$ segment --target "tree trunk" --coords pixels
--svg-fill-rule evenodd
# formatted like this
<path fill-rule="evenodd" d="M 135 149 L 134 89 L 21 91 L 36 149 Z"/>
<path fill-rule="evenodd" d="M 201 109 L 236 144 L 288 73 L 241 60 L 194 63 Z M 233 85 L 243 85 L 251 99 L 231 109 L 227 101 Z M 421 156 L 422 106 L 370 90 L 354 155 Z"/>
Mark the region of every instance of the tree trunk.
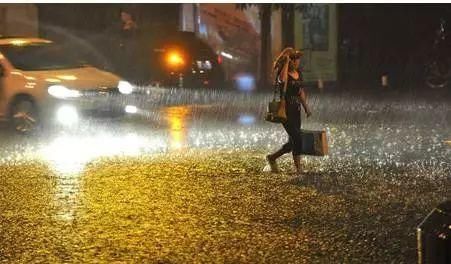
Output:
<path fill-rule="evenodd" d="M 295 16 L 294 4 L 285 4 L 282 8 L 282 44 L 283 48 L 290 47 L 294 47 L 295 43 L 294 38 L 294 14 Z"/>
<path fill-rule="evenodd" d="M 260 26 L 261 42 L 260 59 L 261 57 L 260 66 L 260 71 L 259 75 L 260 79 L 259 81 L 260 85 L 260 89 L 264 89 L 270 86 L 270 80 L 271 54 L 271 4 L 261 4 L 260 11 Z"/>

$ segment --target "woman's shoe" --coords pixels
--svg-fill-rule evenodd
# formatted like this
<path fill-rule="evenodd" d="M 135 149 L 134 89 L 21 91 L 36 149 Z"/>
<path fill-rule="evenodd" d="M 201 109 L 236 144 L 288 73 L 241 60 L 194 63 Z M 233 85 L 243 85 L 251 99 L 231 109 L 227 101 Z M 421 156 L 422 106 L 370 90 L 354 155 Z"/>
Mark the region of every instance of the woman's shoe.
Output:
<path fill-rule="evenodd" d="M 270 167 L 272 173 L 280 173 L 280 170 L 277 164 L 276 159 L 274 159 L 270 156 L 272 155 L 268 155 L 267 154 L 266 159 Z"/>

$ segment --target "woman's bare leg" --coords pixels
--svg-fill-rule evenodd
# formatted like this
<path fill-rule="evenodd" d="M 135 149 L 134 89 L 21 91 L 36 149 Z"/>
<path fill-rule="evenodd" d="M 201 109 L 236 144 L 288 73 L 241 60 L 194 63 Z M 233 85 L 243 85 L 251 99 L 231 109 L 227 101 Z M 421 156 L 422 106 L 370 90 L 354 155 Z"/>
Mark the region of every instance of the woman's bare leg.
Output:
<path fill-rule="evenodd" d="M 301 156 L 302 155 L 293 155 L 293 158 L 295 170 L 296 174 L 297 174 L 301 175 L 302 173 Z"/>
<path fill-rule="evenodd" d="M 275 152 L 266 156 L 266 158 L 271 169 L 271 172 L 275 173 L 279 173 L 280 171 L 280 170 L 277 164 L 276 160 L 283 155 L 291 151 L 292 150 L 288 150 L 285 146 Z"/>

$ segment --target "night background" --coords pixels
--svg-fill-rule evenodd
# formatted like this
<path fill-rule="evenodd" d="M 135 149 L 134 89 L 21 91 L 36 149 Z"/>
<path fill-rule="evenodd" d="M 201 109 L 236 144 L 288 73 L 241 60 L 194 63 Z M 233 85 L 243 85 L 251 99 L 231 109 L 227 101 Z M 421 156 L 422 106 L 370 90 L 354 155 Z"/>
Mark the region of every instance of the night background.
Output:
<path fill-rule="evenodd" d="M 416 84 L 421 81 L 424 65 L 431 53 L 436 31 L 440 28 L 440 22 L 442 18 L 448 25 L 451 14 L 451 7 L 447 5 L 429 4 L 337 4 L 337 18 L 338 78 L 345 82 L 357 83 L 368 88 L 378 83 L 381 74 L 389 72 L 393 75 L 397 88 L 412 89 L 422 89 Z M 37 4 L 39 21 L 39 33 L 44 37 L 64 41 L 66 32 L 72 32 L 76 35 L 83 36 L 105 32 L 117 21 L 121 9 L 131 10 L 138 19 L 143 32 L 150 38 L 154 38 L 164 32 L 170 32 L 177 31 L 180 27 L 180 4 L 52 4 Z M 289 32 L 288 36 L 282 46 L 293 46 L 294 32 Z M 62 28 L 64 32 L 59 34 L 55 28 Z M 272 9 L 284 9 L 274 4 Z M 310 4 L 295 4 L 299 6 L 307 6 Z M 294 10 L 291 12 L 302 12 L 302 10 Z"/>
<path fill-rule="evenodd" d="M 451 193 L 451 4 L 287 4 L 186 3 L 148 4 L 6 4 L 0 3 L 0 236 L 0 263 L 95 263 L 99 262 L 160 263 L 450 263 Z M 281 99 L 272 67 L 275 59 L 286 46 L 302 51 L 299 69 L 302 87 L 312 115 L 301 109 L 303 151 L 301 156 L 302 174 L 293 171 L 294 151 L 277 161 L 281 172 L 275 173 L 268 155 L 287 142 L 288 137 L 281 124 L 267 122 L 272 103 Z"/>

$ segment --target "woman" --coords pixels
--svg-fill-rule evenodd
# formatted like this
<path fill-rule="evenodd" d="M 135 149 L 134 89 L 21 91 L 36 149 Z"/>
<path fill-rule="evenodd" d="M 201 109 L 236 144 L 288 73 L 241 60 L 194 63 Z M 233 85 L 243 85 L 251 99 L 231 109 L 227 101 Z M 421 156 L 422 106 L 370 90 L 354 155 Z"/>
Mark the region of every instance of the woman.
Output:
<path fill-rule="evenodd" d="M 281 97 L 285 99 L 286 105 L 286 111 L 287 121 L 282 124 L 290 139 L 279 150 L 272 154 L 265 156 L 273 172 L 279 172 L 276 160 L 281 156 L 287 153 L 292 152 L 295 169 L 297 174 L 301 174 L 302 172 L 300 158 L 302 148 L 301 127 L 301 107 L 303 107 L 308 118 L 312 115 L 307 104 L 306 97 L 302 84 L 302 76 L 299 70 L 300 66 L 300 60 L 303 54 L 299 51 L 296 51 L 291 48 L 286 48 L 276 60 L 274 64 L 274 68 L 277 73 L 277 80 L 282 88 L 281 89 Z"/>

